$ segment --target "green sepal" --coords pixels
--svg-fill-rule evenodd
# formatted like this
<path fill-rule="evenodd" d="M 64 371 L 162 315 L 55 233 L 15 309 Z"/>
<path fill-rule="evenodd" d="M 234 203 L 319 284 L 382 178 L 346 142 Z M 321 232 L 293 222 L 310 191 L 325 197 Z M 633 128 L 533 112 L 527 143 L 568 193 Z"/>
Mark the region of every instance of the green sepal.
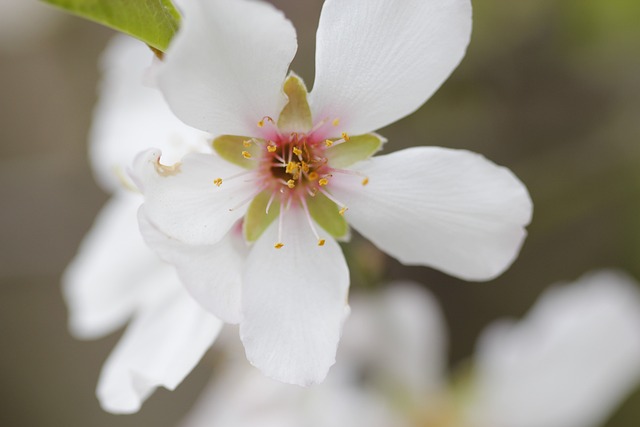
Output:
<path fill-rule="evenodd" d="M 277 124 L 279 130 L 284 133 L 295 132 L 308 132 L 313 126 L 311 111 L 307 99 L 308 92 L 304 83 L 298 76 L 292 73 L 285 81 L 283 89 L 288 98 L 288 102 L 280 114 Z"/>
<path fill-rule="evenodd" d="M 212 145 L 214 150 L 224 159 L 230 162 L 246 169 L 254 169 L 257 165 L 256 159 L 259 159 L 262 154 L 261 148 L 253 141 L 249 147 L 244 146 L 244 141 L 251 141 L 250 137 L 237 136 L 233 135 L 223 135 L 214 139 Z M 251 157 L 249 160 L 243 156 L 243 151 L 250 153 Z"/>
<path fill-rule="evenodd" d="M 244 218 L 243 231 L 245 238 L 248 242 L 255 242 L 274 220 L 278 217 L 280 209 L 280 204 L 278 200 L 273 200 L 267 215 L 266 208 L 272 194 L 272 191 L 263 191 L 254 198 L 250 204 Z"/>
<path fill-rule="evenodd" d="M 379 135 L 375 134 L 364 134 L 350 137 L 349 140 L 338 145 L 332 146 L 326 149 L 325 156 L 328 160 L 330 166 L 336 168 L 345 168 L 359 161 L 367 159 L 380 150 L 381 146 L 386 140 Z"/>
<path fill-rule="evenodd" d="M 42 0 L 42 1 L 63 9 L 71 13 L 101 24 L 139 39 L 154 48 L 164 53 L 180 25 L 180 15 L 170 0 Z"/>
<path fill-rule="evenodd" d="M 318 192 L 315 197 L 308 197 L 306 200 L 310 214 L 317 224 L 321 226 L 326 232 L 336 238 L 342 238 L 346 236 L 348 232 L 348 225 L 344 217 L 339 213 L 340 209 L 337 205 L 323 194 Z"/>

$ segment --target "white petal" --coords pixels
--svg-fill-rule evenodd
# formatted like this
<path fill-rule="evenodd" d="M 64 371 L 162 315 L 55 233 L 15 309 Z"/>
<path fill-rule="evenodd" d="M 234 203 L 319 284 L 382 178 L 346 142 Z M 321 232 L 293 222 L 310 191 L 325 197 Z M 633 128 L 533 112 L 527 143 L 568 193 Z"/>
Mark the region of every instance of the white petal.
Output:
<path fill-rule="evenodd" d="M 493 325 L 480 338 L 477 354 L 477 370 L 478 375 L 476 412 L 471 418 L 484 419 L 483 427 L 591 427 L 602 425 L 611 412 L 636 386 L 640 377 L 640 298 L 637 283 L 622 274 L 611 272 L 599 272 L 584 277 L 572 285 L 553 288 L 545 292 L 525 319 L 518 323 L 504 322 Z"/>
<path fill-rule="evenodd" d="M 393 385 L 394 389 L 406 391 L 407 396 L 424 396 L 431 392 L 438 392 L 442 386 L 446 369 L 447 353 L 446 332 L 444 318 L 437 302 L 430 293 L 418 285 L 407 282 L 397 282 L 389 285 L 382 293 L 373 295 L 357 295 L 351 299 L 352 314 L 345 325 L 344 337 L 338 355 L 338 365 L 348 364 L 354 367 L 365 366 L 371 370 L 365 377 L 378 377 L 380 383 Z"/>
<path fill-rule="evenodd" d="M 102 370 L 97 390 L 97 394 L 102 407 L 107 411 L 115 413 L 132 413 L 138 411 L 143 401 L 160 385 L 172 391 L 193 368 L 213 342 L 221 329 L 222 322 L 209 313 L 200 308 L 186 292 L 173 286 L 174 276 L 162 276 L 156 275 L 157 294 L 150 296 L 107 360 Z"/>
<path fill-rule="evenodd" d="M 221 240 L 237 220 L 243 216 L 252 195 L 260 191 L 257 181 L 250 177 L 231 180 L 218 187 L 213 182 L 218 178 L 224 179 L 247 171 L 212 154 L 190 154 L 184 157 L 182 162 L 172 167 L 159 165 L 161 152 L 155 148 L 139 154 L 135 161 L 133 176 L 136 183 L 145 196 L 144 211 L 148 219 L 166 235 L 186 243 L 199 245 L 214 244 Z"/>
<path fill-rule="evenodd" d="M 324 3 L 317 36 L 316 65 L 316 78 L 310 100 L 315 119 L 340 117 L 341 129 L 353 134 L 363 134 L 379 129 L 415 111 L 438 89 L 460 62 L 470 39 L 471 27 L 471 5 L 469 0 L 328 0 Z"/>
<path fill-rule="evenodd" d="M 282 240 L 284 247 L 275 250 L 274 243 L 278 242 L 278 226 L 277 221 L 268 228 L 252 249 L 246 263 L 246 270 L 243 280 L 243 306 L 244 318 L 240 327 L 241 338 L 244 344 L 248 360 L 266 375 L 283 382 L 304 385 L 321 382 L 334 362 L 343 321 L 348 314 L 347 296 L 349 283 L 349 272 L 339 245 L 328 235 L 324 246 L 319 247 L 301 209 L 292 208 L 285 214 Z"/>
<path fill-rule="evenodd" d="M 367 186 L 361 185 L 362 178 L 341 177 L 332 181 L 330 191 L 350 208 L 345 215 L 353 226 L 381 249 L 406 264 L 430 266 L 466 280 L 488 280 L 502 273 L 515 259 L 526 234 L 523 227 L 530 222 L 532 205 L 525 186 L 506 168 L 497 166 L 481 156 L 464 150 L 454 150 L 435 147 L 417 147 L 374 158 L 353 167 L 370 178 Z"/>
<path fill-rule="evenodd" d="M 162 259 L 174 265 L 182 282 L 194 298 L 207 310 L 226 322 L 237 323 L 241 320 L 241 269 L 247 251 L 243 246 L 241 231 L 233 229 L 219 242 L 213 245 L 190 245 L 182 243 L 163 234 L 147 220 L 144 214 L 140 212 L 139 217 L 140 229 L 147 243 L 160 255 Z"/>
<path fill-rule="evenodd" d="M 132 38 L 125 36 L 116 36 L 109 44 L 101 59 L 102 79 L 99 89 L 99 98 L 94 110 L 92 125 L 89 138 L 89 154 L 97 181 L 106 191 L 114 191 L 122 186 L 122 180 L 127 179 L 125 171 L 131 164 L 137 153 L 150 147 L 158 147 L 163 150 L 163 159 L 171 165 L 190 151 L 207 151 L 207 134 L 184 124 L 170 111 L 159 90 L 144 85 L 142 81 L 146 69 L 150 66 L 153 55 L 147 46 Z"/>
<path fill-rule="evenodd" d="M 159 84 L 175 114 L 190 125 L 219 135 L 224 134 L 252 136 L 256 134 L 258 121 L 265 116 L 277 118 L 286 101 L 282 87 L 288 68 L 297 48 L 295 31 L 291 23 L 272 5 L 259 1 L 233 0 L 198 0 L 185 3 L 182 27 L 173 41 L 167 53 L 164 67 L 159 71 Z"/>
<path fill-rule="evenodd" d="M 109 333 L 122 326 L 131 315 L 138 303 L 152 283 L 149 272 L 161 269 L 170 273 L 171 267 L 165 264 L 146 246 L 139 233 L 136 218 L 136 213 L 143 199 L 138 194 L 122 192 L 110 200 L 97 217 L 92 228 L 83 241 L 76 256 L 65 272 L 62 280 L 65 299 L 69 310 L 69 327 L 74 335 L 81 338 L 95 338 Z"/>

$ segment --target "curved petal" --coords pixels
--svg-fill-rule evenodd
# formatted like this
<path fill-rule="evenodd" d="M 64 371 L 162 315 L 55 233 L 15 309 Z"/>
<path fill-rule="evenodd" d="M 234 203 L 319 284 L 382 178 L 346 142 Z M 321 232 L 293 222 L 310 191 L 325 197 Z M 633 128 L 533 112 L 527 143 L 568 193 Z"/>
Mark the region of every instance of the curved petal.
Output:
<path fill-rule="evenodd" d="M 239 323 L 241 319 L 241 269 L 246 251 L 243 245 L 241 231 L 232 229 L 221 241 L 213 245 L 190 245 L 182 243 L 165 235 L 150 223 L 141 210 L 139 214 L 140 229 L 146 241 L 160 256 L 164 260 L 174 265 L 182 282 L 194 298 L 207 310 L 226 322 L 233 323 Z"/>
<path fill-rule="evenodd" d="M 368 133 L 394 122 L 418 109 L 443 83 L 463 58 L 471 34 L 471 4 L 469 0 L 327 0 L 323 7 L 317 37 L 316 64 L 316 79 L 309 99 L 315 119 L 340 119 L 341 129 L 355 135 Z"/>
<path fill-rule="evenodd" d="M 319 246 L 301 210 L 294 208 L 285 213 L 282 240 L 284 247 L 274 250 L 274 243 L 278 241 L 278 223 L 272 224 L 258 240 L 249 255 L 243 280 L 243 306 L 244 318 L 240 326 L 240 333 L 249 361 L 266 375 L 283 382 L 304 385 L 322 382 L 334 361 L 343 321 L 348 314 L 347 296 L 349 283 L 349 272 L 339 245 L 328 235 L 324 246 Z"/>
<path fill-rule="evenodd" d="M 182 27 L 174 39 L 167 53 L 166 60 L 158 75 L 160 87 L 175 114 L 188 124 L 215 134 L 256 135 L 258 121 L 266 115 L 276 119 L 287 101 L 281 89 L 288 69 L 297 47 L 295 30 L 290 22 L 270 4 L 259 1 L 235 0 L 198 0 L 185 3 Z"/>
<path fill-rule="evenodd" d="M 237 220 L 243 216 L 252 195 L 256 195 L 260 190 L 256 180 L 239 178 L 225 182 L 227 178 L 247 171 L 214 155 L 196 153 L 185 156 L 183 161 L 172 166 L 165 166 L 160 163 L 161 152 L 155 148 L 138 155 L 135 161 L 133 175 L 134 181 L 143 193 L 145 198 L 143 209 L 148 219 L 166 235 L 189 244 L 200 245 L 214 244 L 221 240 Z M 213 182 L 221 177 L 224 181 L 221 186 Z"/>
<path fill-rule="evenodd" d="M 348 176 L 334 177 L 330 191 L 349 208 L 345 216 L 352 225 L 381 249 L 406 264 L 431 266 L 454 276 L 469 280 L 488 280 L 502 273 L 515 259 L 527 232 L 522 228 L 531 221 L 532 204 L 525 186 L 506 168 L 497 166 L 478 154 L 462 150 L 454 150 L 435 147 L 417 147 L 377 157 L 353 167 L 369 178 L 368 184 L 363 186 L 362 179 Z"/>
<path fill-rule="evenodd" d="M 444 317 L 436 300 L 429 292 L 415 283 L 405 282 L 390 283 L 382 293 L 373 295 L 358 295 L 351 299 L 352 314 L 345 326 L 343 343 L 338 354 L 339 365 L 343 366 L 347 363 L 357 369 L 361 365 L 373 370 L 364 377 L 380 378 L 379 383 L 392 385 L 394 390 L 404 390 L 407 396 L 424 397 L 430 392 L 437 392 L 441 390 L 446 370 L 447 352 L 447 341 Z"/>
<path fill-rule="evenodd" d="M 122 326 L 131 315 L 148 288 L 153 285 L 149 277 L 149 272 L 161 269 L 164 273 L 172 274 L 170 266 L 164 264 L 144 243 L 139 233 L 135 215 L 143 199 L 137 194 L 121 192 L 110 200 L 97 217 L 92 228 L 85 237 L 76 256 L 67 268 L 62 279 L 64 295 L 69 311 L 69 326 L 72 333 L 78 338 L 97 338 L 113 331 Z"/>
<path fill-rule="evenodd" d="M 118 35 L 110 42 L 101 59 L 102 79 L 99 89 L 98 101 L 94 109 L 92 125 L 89 137 L 89 154 L 96 179 L 105 190 L 111 192 L 121 188 L 123 179 L 126 179 L 126 169 L 140 151 L 155 146 L 162 149 L 165 162 L 174 163 L 190 151 L 207 151 L 207 134 L 183 124 L 169 109 L 159 90 L 144 85 L 142 81 L 153 55 L 147 46 L 131 37 Z"/>
<path fill-rule="evenodd" d="M 208 312 L 202 310 L 190 296 L 180 288 L 173 286 L 176 276 L 156 275 L 156 295 L 150 296 L 109 357 L 103 367 L 97 389 L 97 395 L 104 410 L 115 413 L 132 413 L 138 411 L 143 401 L 160 385 L 172 391 L 195 366 L 218 335 L 223 323 Z"/>
<path fill-rule="evenodd" d="M 473 419 L 484 419 L 483 427 L 592 427 L 603 425 L 613 409 L 637 386 L 640 374 L 640 296 L 637 283 L 622 274 L 613 272 L 599 272 L 585 276 L 573 285 L 553 288 L 545 292 L 525 319 L 519 322 L 504 322 L 493 325 L 480 337 L 477 353 L 477 391 Z"/>

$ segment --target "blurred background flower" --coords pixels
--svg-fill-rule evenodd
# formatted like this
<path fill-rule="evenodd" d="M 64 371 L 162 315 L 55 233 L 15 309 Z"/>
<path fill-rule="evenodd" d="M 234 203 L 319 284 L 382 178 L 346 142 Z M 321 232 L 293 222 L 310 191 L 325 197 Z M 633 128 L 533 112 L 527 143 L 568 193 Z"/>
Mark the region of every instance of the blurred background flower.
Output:
<path fill-rule="evenodd" d="M 381 132 L 394 142 L 393 150 L 420 143 L 473 150 L 511 169 L 527 184 L 535 204 L 534 220 L 520 257 L 506 274 L 485 285 L 465 283 L 426 268 L 406 268 L 381 254 L 358 237 L 345 250 L 351 264 L 354 299 L 360 288 L 374 287 L 379 280 L 414 279 L 425 285 L 440 301 L 451 335 L 448 363 L 452 366 L 469 357 L 482 330 L 490 321 L 506 315 L 521 316 L 548 284 L 577 278 L 585 271 L 603 267 L 618 267 L 640 277 L 640 76 L 640 3 L 634 0 L 522 0 L 515 2 L 485 0 L 474 2 L 474 32 L 467 56 L 449 80 L 419 112 Z M 186 413 L 210 377 L 211 364 L 204 362 L 175 393 L 158 392 L 136 416 L 118 417 L 102 412 L 93 393 L 101 365 L 120 334 L 92 343 L 73 341 L 67 330 L 67 315 L 60 291 L 60 276 L 108 196 L 94 182 L 87 159 L 87 136 L 98 82 L 97 59 L 113 32 L 38 4 L 57 24 L 42 34 L 43 25 L 31 14 L 13 14 L 13 27 L 30 34 L 28 43 L 14 33 L 0 33 L 0 118 L 1 152 L 0 269 L 1 398 L 0 425 L 21 426 L 47 425 L 74 426 L 173 426 Z M 300 49 L 293 67 L 309 84 L 313 81 L 314 34 L 322 0 L 274 0 L 298 28 Z M 604 425 L 608 427 L 633 427 L 640 418 L 640 392 L 634 393 Z M 30 2 L 2 0 L 2 11 Z"/>

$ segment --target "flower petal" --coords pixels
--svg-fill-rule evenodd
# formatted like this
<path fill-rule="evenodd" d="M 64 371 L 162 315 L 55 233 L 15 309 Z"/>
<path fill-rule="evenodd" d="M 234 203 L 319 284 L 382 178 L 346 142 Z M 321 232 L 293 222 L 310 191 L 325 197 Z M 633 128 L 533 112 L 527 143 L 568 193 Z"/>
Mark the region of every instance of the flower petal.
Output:
<path fill-rule="evenodd" d="M 524 185 L 506 168 L 497 166 L 481 156 L 464 150 L 454 150 L 435 147 L 417 147 L 378 157 L 358 164 L 353 168 L 368 177 L 368 185 L 362 185 L 362 178 L 349 176 L 333 177 L 330 192 L 350 208 L 345 215 L 354 228 L 371 240 L 378 247 L 406 264 L 430 266 L 467 280 L 488 280 L 502 273 L 513 261 L 517 255 L 526 233 L 523 227 L 529 223 L 532 209 L 531 201 Z"/>
<path fill-rule="evenodd" d="M 470 39 L 471 27 L 471 5 L 469 0 L 326 0 L 323 7 L 317 37 L 316 64 L 316 79 L 309 99 L 315 119 L 340 119 L 340 129 L 355 134 L 363 134 L 379 129 L 415 111 L 438 89 L 460 62 Z"/>
<path fill-rule="evenodd" d="M 185 156 L 182 162 L 172 166 L 165 166 L 160 163 L 161 152 L 155 148 L 142 153 L 136 158 L 133 174 L 136 183 L 145 196 L 144 211 L 148 219 L 165 234 L 173 238 L 189 244 L 202 245 L 214 244 L 221 240 L 237 220 L 243 216 L 247 208 L 243 203 L 259 192 L 255 180 L 239 179 L 225 181 L 230 177 L 247 171 L 214 155 L 196 153 Z M 221 186 L 214 183 L 219 177 L 223 180 Z"/>
<path fill-rule="evenodd" d="M 295 29 L 282 13 L 269 4 L 261 1 L 196 0 L 184 3 L 184 16 L 181 28 L 168 50 L 164 66 L 159 71 L 159 84 L 169 104 L 176 115 L 188 124 L 215 134 L 246 135 L 255 135 L 258 121 L 266 115 L 276 119 L 286 102 L 282 87 L 288 68 L 297 48 Z"/>
<path fill-rule="evenodd" d="M 139 216 L 140 229 L 146 241 L 160 256 L 164 260 L 174 265 L 182 282 L 194 298 L 207 310 L 226 322 L 237 323 L 241 320 L 241 269 L 246 250 L 243 246 L 241 231 L 232 229 L 224 238 L 214 245 L 191 245 L 182 243 L 165 235 L 150 223 L 141 210 Z"/>
<path fill-rule="evenodd" d="M 139 300 L 153 283 L 148 273 L 160 269 L 166 273 L 172 274 L 170 266 L 164 264 L 145 244 L 139 234 L 135 215 L 143 199 L 138 194 L 121 192 L 110 200 L 97 217 L 93 226 L 84 239 L 75 258 L 67 268 L 62 278 L 64 294 L 69 311 L 69 328 L 77 338 L 97 338 L 113 331 L 122 326 L 139 304 Z"/>
<path fill-rule="evenodd" d="M 216 338 L 222 326 L 222 322 L 209 313 L 201 309 L 191 297 L 180 288 L 173 287 L 175 276 L 164 276 L 156 275 L 156 294 L 150 294 L 148 299 L 107 360 L 102 370 L 97 390 L 97 395 L 104 410 L 115 413 L 132 413 L 138 411 L 143 401 L 160 385 L 172 391 L 181 382 L 197 363 Z"/>
<path fill-rule="evenodd" d="M 519 322 L 502 322 L 489 327 L 480 338 L 477 354 L 477 392 L 472 419 L 485 421 L 483 427 L 593 427 L 601 425 L 622 400 L 637 386 L 640 374 L 640 296 L 637 283 L 620 273 L 603 271 L 587 275 L 572 285 L 553 288 L 545 292 L 525 319 Z"/>
<path fill-rule="evenodd" d="M 357 295 L 351 300 L 352 314 L 345 326 L 344 340 L 339 353 L 338 364 L 342 366 L 349 363 L 353 367 L 364 366 L 373 370 L 364 377 L 374 377 L 374 384 L 388 384 L 395 390 L 404 391 L 408 397 L 424 398 L 429 392 L 436 393 L 441 391 L 446 370 L 447 352 L 447 341 L 444 317 L 436 300 L 429 292 L 415 283 L 405 282 L 396 282 L 389 285 L 382 293 L 373 295 Z"/>
<path fill-rule="evenodd" d="M 125 36 L 116 36 L 109 44 L 101 59 L 102 79 L 99 89 L 99 98 L 94 110 L 90 137 L 89 154 L 97 181 L 107 191 L 111 192 L 121 188 L 123 179 L 127 179 L 125 171 L 139 152 L 153 146 L 158 147 L 163 150 L 164 159 L 170 163 L 176 162 L 188 152 L 199 151 L 208 151 L 207 142 L 208 135 L 181 122 L 169 109 L 159 90 L 144 85 L 142 81 L 146 69 L 150 66 L 153 55 L 147 46 L 135 39 Z"/>
<path fill-rule="evenodd" d="M 343 322 L 349 311 L 347 300 L 349 272 L 339 245 L 328 235 L 324 246 L 319 246 L 301 209 L 293 208 L 285 213 L 282 240 L 284 247 L 274 250 L 274 245 L 278 240 L 278 223 L 272 224 L 253 247 L 247 260 L 243 284 L 243 303 L 244 319 L 240 326 L 240 333 L 249 361 L 266 375 L 283 382 L 304 385 L 321 382 L 334 362 Z"/>

